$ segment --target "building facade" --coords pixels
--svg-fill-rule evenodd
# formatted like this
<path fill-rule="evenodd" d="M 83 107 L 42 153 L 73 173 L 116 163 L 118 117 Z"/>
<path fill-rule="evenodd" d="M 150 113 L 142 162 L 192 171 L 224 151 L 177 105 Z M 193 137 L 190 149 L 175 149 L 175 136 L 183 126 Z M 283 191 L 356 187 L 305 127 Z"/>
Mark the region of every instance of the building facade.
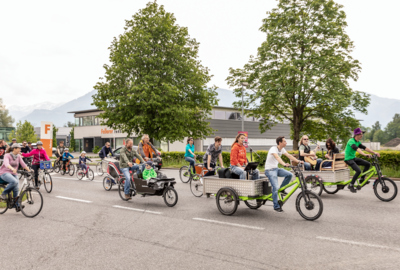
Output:
<path fill-rule="evenodd" d="M 73 111 L 76 126 L 74 130 L 74 135 L 76 148 L 75 151 L 81 151 L 92 152 L 95 146 L 102 147 L 106 142 L 110 142 L 112 149 L 123 146 L 128 134 L 122 132 L 118 130 L 114 130 L 100 124 L 100 118 L 97 116 L 102 112 L 99 110 L 86 110 L 84 111 Z M 223 138 L 222 145 L 224 151 L 230 151 L 231 145 L 239 131 L 241 131 L 241 113 L 236 109 L 229 107 L 217 107 L 213 108 L 209 118 L 210 126 L 215 130 L 213 134 L 204 139 L 195 140 L 195 147 L 196 151 L 205 151 L 209 144 L 213 143 L 215 135 Z M 248 132 L 248 136 L 249 146 L 254 150 L 268 150 L 271 146 L 276 145 L 275 139 L 279 136 L 286 136 L 288 143 L 286 149 L 290 151 L 293 147 L 290 139 L 290 126 L 286 123 L 279 123 L 264 133 L 261 133 L 259 127 L 260 122 L 252 117 L 245 117 L 244 122 L 244 130 Z M 155 146 L 165 151 L 185 151 L 186 140 L 172 143 L 155 141 Z M 138 145 L 141 139 L 136 133 L 129 137 L 133 139 L 134 145 Z"/>

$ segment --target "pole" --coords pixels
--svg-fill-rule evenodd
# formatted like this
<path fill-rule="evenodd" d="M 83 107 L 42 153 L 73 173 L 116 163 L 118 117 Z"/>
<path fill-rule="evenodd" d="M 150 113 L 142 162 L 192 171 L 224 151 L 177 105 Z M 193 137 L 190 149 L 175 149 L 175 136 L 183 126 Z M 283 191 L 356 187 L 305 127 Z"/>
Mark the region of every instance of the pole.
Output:
<path fill-rule="evenodd" d="M 244 110 L 243 105 L 244 101 L 243 94 L 243 84 L 242 86 L 242 131 L 244 131 Z"/>

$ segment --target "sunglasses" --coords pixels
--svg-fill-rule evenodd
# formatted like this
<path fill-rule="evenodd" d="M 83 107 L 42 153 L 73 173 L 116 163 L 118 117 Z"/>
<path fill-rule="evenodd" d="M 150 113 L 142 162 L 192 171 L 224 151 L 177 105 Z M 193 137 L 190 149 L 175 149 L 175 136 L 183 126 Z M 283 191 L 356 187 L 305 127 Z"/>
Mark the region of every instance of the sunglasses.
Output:
<path fill-rule="evenodd" d="M 310 139 L 302 139 L 308 141 Z"/>

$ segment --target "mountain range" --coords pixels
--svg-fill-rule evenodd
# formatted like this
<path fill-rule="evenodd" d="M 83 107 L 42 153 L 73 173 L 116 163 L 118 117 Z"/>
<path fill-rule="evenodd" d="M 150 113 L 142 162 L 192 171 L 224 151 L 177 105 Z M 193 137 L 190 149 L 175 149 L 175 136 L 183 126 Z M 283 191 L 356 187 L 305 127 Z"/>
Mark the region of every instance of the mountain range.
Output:
<path fill-rule="evenodd" d="M 96 107 L 92 105 L 92 97 L 97 91 L 93 90 L 88 93 L 78 98 L 68 102 L 60 104 L 56 104 L 49 102 L 36 104 L 28 107 L 12 106 L 8 108 L 11 115 L 15 118 L 16 122 L 20 120 L 22 121 L 27 120 L 35 126 L 40 126 L 40 121 L 51 121 L 58 127 L 62 126 L 69 121 L 74 122 L 73 114 L 69 114 L 68 112 L 73 111 L 93 109 Z M 370 127 L 378 120 L 383 128 L 392 120 L 395 113 L 400 113 L 400 99 L 394 99 L 384 98 L 371 94 L 371 99 L 367 115 L 356 112 L 356 118 L 361 120 L 361 124 L 366 127 Z M 218 106 L 225 107 L 231 107 L 233 102 L 238 100 L 238 99 L 231 90 L 218 88 L 217 90 L 219 101 Z M 44 107 L 49 108 L 50 109 L 40 109 Z"/>

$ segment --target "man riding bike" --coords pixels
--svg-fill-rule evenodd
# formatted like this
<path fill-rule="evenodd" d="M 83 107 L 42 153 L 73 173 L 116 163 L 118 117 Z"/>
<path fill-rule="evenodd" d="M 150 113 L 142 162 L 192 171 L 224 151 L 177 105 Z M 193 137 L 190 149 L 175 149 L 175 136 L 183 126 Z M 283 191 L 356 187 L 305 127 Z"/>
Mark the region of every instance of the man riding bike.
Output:
<path fill-rule="evenodd" d="M 0 184 L 8 184 L 0 196 L 0 200 L 7 200 L 7 196 L 12 190 L 14 200 L 18 195 L 19 189 L 18 185 L 19 183 L 17 174 L 17 170 L 21 165 L 25 170 L 29 171 L 29 169 L 22 159 L 20 154 L 21 150 L 19 144 L 15 143 L 11 147 L 7 149 L 6 153 L 4 156 L 4 162 L 0 169 Z M 16 202 L 17 212 L 21 210 L 19 207 L 18 202 Z"/>
<path fill-rule="evenodd" d="M 217 158 L 218 158 L 220 162 L 221 168 L 224 168 L 223 164 L 222 151 L 222 138 L 218 136 L 214 137 L 215 143 L 210 144 L 207 149 L 206 152 L 203 157 L 204 166 L 206 167 L 208 171 L 204 176 L 210 176 L 215 174 L 214 170 L 216 166 Z"/>
<path fill-rule="evenodd" d="M 108 142 L 106 142 L 105 146 L 103 146 L 99 153 L 99 157 L 102 159 L 103 159 L 109 155 L 111 152 L 111 156 L 115 156 L 114 155 L 110 147 L 110 143 Z"/>
<path fill-rule="evenodd" d="M 62 141 L 60 141 L 59 146 L 58 145 L 57 150 L 55 154 L 59 162 L 60 161 L 61 163 L 62 156 L 66 147 L 64 146 L 64 142 Z"/>
<path fill-rule="evenodd" d="M 345 163 L 351 167 L 355 172 L 351 182 L 348 187 L 352 193 L 357 193 L 356 189 L 354 188 L 354 184 L 361 173 L 361 170 L 358 165 L 364 166 L 364 172 L 368 171 L 370 167 L 370 163 L 360 158 L 356 158 L 356 152 L 366 157 L 372 157 L 368 154 L 366 154 L 361 150 L 364 150 L 368 152 L 376 155 L 380 158 L 380 154 L 372 150 L 361 144 L 360 140 L 362 139 L 364 131 L 361 130 L 361 128 L 356 128 L 354 131 L 354 136 L 348 142 L 345 149 Z M 365 180 L 365 175 L 363 175 L 360 180 L 361 182 Z"/>
<path fill-rule="evenodd" d="M 28 153 L 23 153 L 22 156 L 26 158 L 27 157 L 33 156 L 32 167 L 33 171 L 34 169 L 35 188 L 38 189 L 38 174 L 40 167 L 40 161 L 50 161 L 50 160 L 44 148 L 43 147 L 43 143 L 40 141 L 38 141 L 37 144 L 37 148 Z"/>
<path fill-rule="evenodd" d="M 132 139 L 127 139 L 126 142 L 126 146 L 122 147 L 120 153 L 120 166 L 121 170 L 125 177 L 125 183 L 124 187 L 125 197 L 128 200 L 132 199 L 131 198 L 129 194 L 130 186 L 130 179 L 131 179 L 130 175 L 129 170 L 133 171 L 136 170 L 136 171 L 140 169 L 143 173 L 144 169 L 144 165 L 145 166 L 143 158 L 133 149 L 133 143 Z M 144 163 L 140 167 L 138 164 L 133 164 L 133 158 L 136 157 L 139 159 L 141 163 Z"/>
<path fill-rule="evenodd" d="M 149 158 L 153 158 L 154 154 L 161 159 L 160 155 L 157 150 L 151 143 L 149 137 L 149 135 L 145 134 L 144 134 L 138 146 L 138 151 L 142 158 L 146 161 L 150 160 L 149 159 Z"/>

